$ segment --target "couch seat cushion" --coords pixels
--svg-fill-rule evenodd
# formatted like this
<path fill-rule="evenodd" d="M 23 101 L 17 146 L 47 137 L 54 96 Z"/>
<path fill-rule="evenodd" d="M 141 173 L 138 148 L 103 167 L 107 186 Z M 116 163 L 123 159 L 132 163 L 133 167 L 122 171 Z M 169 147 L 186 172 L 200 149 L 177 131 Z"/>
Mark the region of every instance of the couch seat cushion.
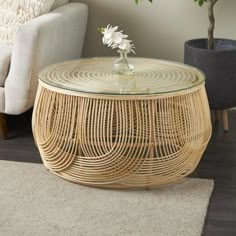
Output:
<path fill-rule="evenodd" d="M 54 2 L 54 0 L 0 0 L 0 43 L 10 44 L 13 45 L 16 39 L 17 31 L 20 25 L 21 25 L 29 21 L 34 18 L 39 16 L 49 11 L 50 11 L 51 8 Z"/>
<path fill-rule="evenodd" d="M 3 44 L 0 43 L 0 87 L 3 87 L 7 76 L 8 74 L 9 69 L 11 60 L 12 48 L 11 46 Z"/>

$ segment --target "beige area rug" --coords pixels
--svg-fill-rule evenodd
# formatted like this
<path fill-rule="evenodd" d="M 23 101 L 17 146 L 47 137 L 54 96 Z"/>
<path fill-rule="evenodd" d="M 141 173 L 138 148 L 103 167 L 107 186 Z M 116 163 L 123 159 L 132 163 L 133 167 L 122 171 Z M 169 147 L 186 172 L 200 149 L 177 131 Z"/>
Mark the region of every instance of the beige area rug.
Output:
<path fill-rule="evenodd" d="M 193 179 L 187 178 L 175 184 L 170 186 L 152 190 L 106 190 L 82 186 L 68 182 L 46 171 L 42 165 L 34 164 L 0 161 L 0 235 L 7 236 L 100 236 L 200 236 L 201 234 L 208 205 L 210 196 L 213 188 L 213 181 L 209 180 Z"/>

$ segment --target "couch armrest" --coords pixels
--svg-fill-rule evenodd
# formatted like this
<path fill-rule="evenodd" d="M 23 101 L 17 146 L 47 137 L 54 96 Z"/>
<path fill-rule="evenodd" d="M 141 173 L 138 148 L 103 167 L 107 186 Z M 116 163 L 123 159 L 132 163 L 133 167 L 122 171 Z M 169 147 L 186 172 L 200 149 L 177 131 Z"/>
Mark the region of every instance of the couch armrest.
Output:
<path fill-rule="evenodd" d="M 21 26 L 19 30 L 16 42 L 13 49 L 12 59 L 9 74 L 5 84 L 5 113 L 10 114 L 19 114 L 31 108 L 33 105 L 38 83 L 37 76 L 39 71 L 48 65 L 62 61 L 75 59 L 80 57 L 81 55 L 86 28 L 88 11 L 87 6 L 81 3 L 71 3 L 64 6 L 60 7 L 49 13 L 41 16 Z"/>

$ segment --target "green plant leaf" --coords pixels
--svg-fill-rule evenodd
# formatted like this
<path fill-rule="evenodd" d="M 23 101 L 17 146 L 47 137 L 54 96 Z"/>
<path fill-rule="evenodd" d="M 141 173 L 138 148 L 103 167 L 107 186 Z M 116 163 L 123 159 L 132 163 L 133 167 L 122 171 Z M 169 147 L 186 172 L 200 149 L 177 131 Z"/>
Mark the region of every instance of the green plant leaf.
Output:
<path fill-rule="evenodd" d="M 135 0 L 136 5 L 137 4 L 141 1 L 143 0 Z M 152 0 L 147 0 L 152 3 L 154 1 Z"/>
<path fill-rule="evenodd" d="M 193 0 L 199 4 L 199 6 L 201 6 L 206 2 L 209 0 Z"/>

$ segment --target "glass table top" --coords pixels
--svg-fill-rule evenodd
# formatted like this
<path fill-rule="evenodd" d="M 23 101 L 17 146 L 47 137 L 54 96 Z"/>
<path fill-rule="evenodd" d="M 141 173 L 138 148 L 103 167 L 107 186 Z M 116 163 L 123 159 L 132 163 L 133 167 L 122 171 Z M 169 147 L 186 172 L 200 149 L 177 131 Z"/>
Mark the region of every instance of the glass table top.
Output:
<path fill-rule="evenodd" d="M 89 93 L 110 94 L 134 94 L 152 94 L 167 93 L 189 89 L 204 83 L 205 77 L 201 71 L 193 67 L 184 64 L 162 60 L 130 57 L 129 61 L 135 65 L 135 69 L 132 76 L 121 76 L 112 74 L 112 63 L 116 58 L 108 58 L 98 58 L 82 59 L 74 61 L 65 62 L 53 65 L 46 68 L 39 74 L 39 80 L 51 86 L 67 90 Z"/>

